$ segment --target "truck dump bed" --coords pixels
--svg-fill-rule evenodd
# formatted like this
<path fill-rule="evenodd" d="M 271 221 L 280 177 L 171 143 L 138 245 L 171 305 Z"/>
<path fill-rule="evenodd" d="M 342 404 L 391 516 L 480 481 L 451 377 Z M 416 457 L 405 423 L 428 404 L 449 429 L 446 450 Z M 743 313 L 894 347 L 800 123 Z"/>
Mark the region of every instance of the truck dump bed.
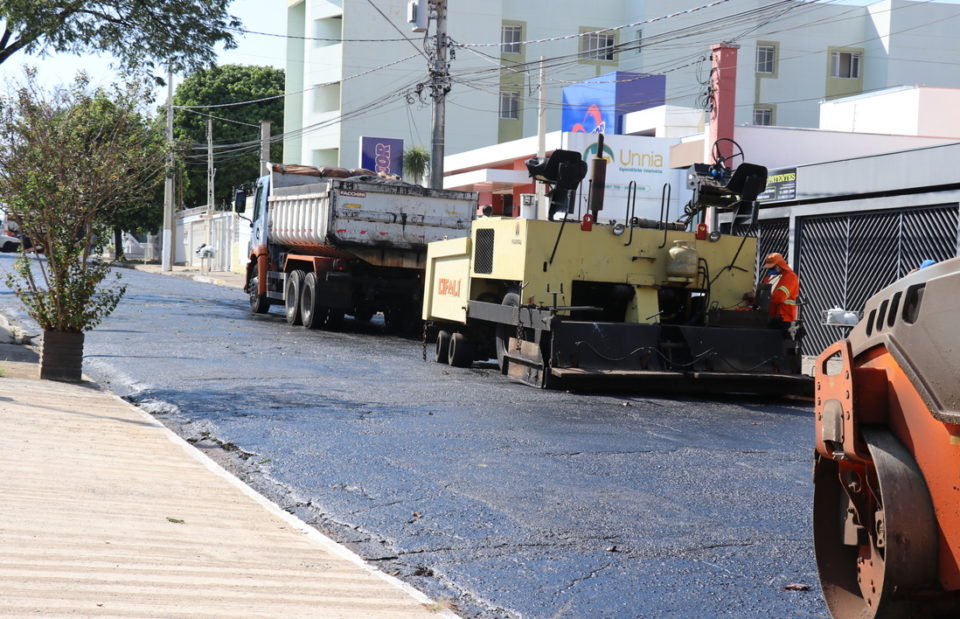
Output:
<path fill-rule="evenodd" d="M 476 193 L 430 189 L 406 183 L 369 177 L 358 177 L 349 179 L 297 177 L 275 173 L 269 202 L 270 206 L 269 235 L 271 242 L 296 248 L 305 253 L 313 253 L 328 248 L 363 247 L 408 250 L 423 250 L 429 242 L 448 238 L 467 236 L 477 205 Z M 289 185 L 290 180 L 299 184 Z"/>

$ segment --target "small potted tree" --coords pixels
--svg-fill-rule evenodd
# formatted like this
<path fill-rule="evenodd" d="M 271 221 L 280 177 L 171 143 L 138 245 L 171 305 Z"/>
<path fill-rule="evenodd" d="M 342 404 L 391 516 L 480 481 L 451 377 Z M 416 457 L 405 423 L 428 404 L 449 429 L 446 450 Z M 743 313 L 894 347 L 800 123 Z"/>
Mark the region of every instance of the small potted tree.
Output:
<path fill-rule="evenodd" d="M 429 166 L 430 156 L 429 152 L 421 146 L 413 146 L 403 152 L 403 170 L 410 176 L 411 180 L 414 184 L 421 184 Z"/>
<path fill-rule="evenodd" d="M 160 134 L 140 115 L 138 106 L 147 98 L 145 85 L 127 84 L 109 91 L 91 88 L 83 75 L 70 87 L 47 92 L 37 86 L 32 72 L 27 72 L 26 83 L 0 100 L 0 199 L 22 235 L 30 239 L 31 249 L 22 251 L 6 281 L 43 331 L 40 378 L 69 381 L 81 381 L 84 333 L 98 325 L 118 304 L 126 288 L 101 258 L 102 245 L 109 236 L 106 225 L 120 210 L 152 197 L 152 188 L 163 175 L 165 154 Z"/>

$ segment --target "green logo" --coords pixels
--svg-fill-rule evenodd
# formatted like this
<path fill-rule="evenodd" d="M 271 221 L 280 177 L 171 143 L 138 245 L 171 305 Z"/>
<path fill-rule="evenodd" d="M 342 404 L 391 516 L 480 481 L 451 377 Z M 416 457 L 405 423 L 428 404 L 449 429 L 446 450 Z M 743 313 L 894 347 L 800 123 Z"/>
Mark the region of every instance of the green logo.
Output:
<path fill-rule="evenodd" d="M 598 150 L 597 143 L 593 143 L 584 150 L 583 155 L 583 159 L 588 161 L 593 157 L 597 155 Z M 603 148 L 604 154 L 603 158 L 607 160 L 608 163 L 613 163 L 614 159 L 614 154 L 611 147 L 605 143 Z"/>

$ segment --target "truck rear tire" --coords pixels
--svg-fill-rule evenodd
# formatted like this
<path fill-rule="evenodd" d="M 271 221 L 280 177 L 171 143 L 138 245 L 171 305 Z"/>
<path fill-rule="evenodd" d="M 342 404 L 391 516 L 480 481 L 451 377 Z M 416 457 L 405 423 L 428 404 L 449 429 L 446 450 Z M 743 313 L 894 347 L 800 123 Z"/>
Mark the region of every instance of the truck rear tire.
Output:
<path fill-rule="evenodd" d="M 251 312 L 255 314 L 265 314 L 269 312 L 270 302 L 266 295 L 262 295 L 258 294 L 258 288 L 259 282 L 257 277 L 253 277 L 248 282 L 247 286 L 249 293 L 249 300 Z"/>
<path fill-rule="evenodd" d="M 304 275 L 302 270 L 297 269 L 292 271 L 287 275 L 284 292 L 286 319 L 289 325 L 299 325 L 302 323 L 300 306 Z"/>
<path fill-rule="evenodd" d="M 314 272 L 308 272 L 304 278 L 302 284 L 300 309 L 301 319 L 303 326 L 309 329 L 317 329 L 323 326 L 327 318 L 327 310 L 319 304 L 317 280 Z"/>
<path fill-rule="evenodd" d="M 450 338 L 448 356 L 449 365 L 456 367 L 468 367 L 472 364 L 473 358 L 473 348 L 467 337 L 461 333 L 453 333 Z"/>

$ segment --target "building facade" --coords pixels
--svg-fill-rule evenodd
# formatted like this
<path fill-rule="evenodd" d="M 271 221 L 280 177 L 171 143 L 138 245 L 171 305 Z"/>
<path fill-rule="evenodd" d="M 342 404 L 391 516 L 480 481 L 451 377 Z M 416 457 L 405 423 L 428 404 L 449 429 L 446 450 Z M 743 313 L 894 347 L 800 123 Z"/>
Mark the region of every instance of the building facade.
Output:
<path fill-rule="evenodd" d="M 562 87 L 616 71 L 666 75 L 665 104 L 682 108 L 709 106 L 709 46 L 722 41 L 738 44 L 736 124 L 818 127 L 821 101 L 903 85 L 960 86 L 960 64 L 948 61 L 960 54 L 960 38 L 952 35 L 960 23 L 960 6 L 954 4 L 885 0 L 867 6 L 751 0 L 616 0 L 588 3 L 527 0 L 523 2 L 448 0 L 448 29 L 454 55 L 450 64 L 452 83 L 446 106 L 446 153 L 452 154 L 536 134 L 540 57 L 544 58 L 547 129 L 561 129 Z M 406 0 L 288 0 L 287 93 L 285 116 L 284 162 L 356 167 L 361 136 L 400 138 L 409 146 L 431 147 L 431 106 L 425 33 L 410 32 Z"/>

